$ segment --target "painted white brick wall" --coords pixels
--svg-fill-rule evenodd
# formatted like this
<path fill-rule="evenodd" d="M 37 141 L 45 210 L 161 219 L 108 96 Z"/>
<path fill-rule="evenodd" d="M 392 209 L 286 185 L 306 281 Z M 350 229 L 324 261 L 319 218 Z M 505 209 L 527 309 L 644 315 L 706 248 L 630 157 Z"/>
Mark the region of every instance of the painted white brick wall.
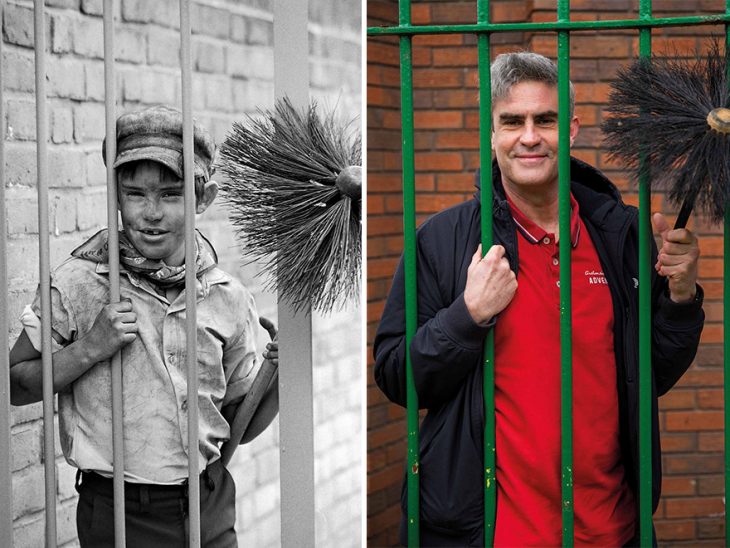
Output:
<path fill-rule="evenodd" d="M 48 83 L 51 264 L 59 264 L 75 246 L 106 224 L 105 170 L 100 153 L 104 129 L 104 90 L 101 30 L 102 0 L 47 0 Z M 359 546 L 361 536 L 361 471 L 363 465 L 361 439 L 361 323 L 358 303 L 330 316 L 313 318 L 314 344 L 316 546 Z M 273 105 L 272 0 L 199 0 L 193 4 L 194 114 L 220 143 L 233 121 Z M 17 318 L 23 306 L 32 299 L 38 279 L 37 264 L 38 251 L 32 10 L 25 0 L 7 0 L 3 20 L 3 99 L 6 113 L 5 170 L 9 240 L 8 247 L 10 339 L 12 343 L 20 330 Z M 117 90 L 120 112 L 162 102 L 180 104 L 178 9 L 175 0 L 119 0 L 116 26 Z M 360 1 L 310 0 L 310 50 L 311 96 L 324 106 L 337 107 L 345 120 L 360 116 Z M 276 546 L 280 545 L 278 420 L 253 443 L 239 448 L 230 467 L 237 484 L 237 528 L 240 546 Z M 41 403 L 11 410 L 14 532 L 15 547 L 35 547 L 43 544 L 44 516 Z M 214 242 L 224 269 L 241 278 L 254 293 L 260 314 L 276 319 L 275 296 L 263 291 L 258 265 L 247 265 L 228 223 L 225 208 L 217 203 L 199 218 L 198 227 Z M 74 471 L 61 456 L 56 426 L 58 542 L 64 546 L 76 546 Z M 263 330 L 259 331 L 261 349 L 268 339 Z"/>

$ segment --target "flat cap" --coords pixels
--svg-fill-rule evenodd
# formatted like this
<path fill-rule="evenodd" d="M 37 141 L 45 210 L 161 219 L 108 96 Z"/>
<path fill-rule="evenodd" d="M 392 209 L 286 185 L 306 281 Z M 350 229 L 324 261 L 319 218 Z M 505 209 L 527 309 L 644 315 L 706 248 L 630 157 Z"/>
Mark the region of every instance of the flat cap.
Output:
<path fill-rule="evenodd" d="M 178 109 L 162 105 L 124 114 L 116 122 L 117 154 L 114 163 L 115 168 L 129 162 L 144 160 L 156 161 L 171 169 L 180 179 L 184 179 L 183 164 L 183 123 L 182 114 Z M 203 177 L 207 181 L 210 177 L 210 169 L 215 153 L 215 144 L 206 130 L 193 119 L 195 177 Z M 106 149 L 104 141 L 102 145 L 102 154 L 106 165 Z"/>

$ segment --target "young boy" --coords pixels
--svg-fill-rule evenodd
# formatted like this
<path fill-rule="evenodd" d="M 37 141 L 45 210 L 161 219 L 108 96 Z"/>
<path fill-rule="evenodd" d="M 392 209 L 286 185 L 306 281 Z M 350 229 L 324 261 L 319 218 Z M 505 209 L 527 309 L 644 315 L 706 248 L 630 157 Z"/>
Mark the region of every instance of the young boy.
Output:
<path fill-rule="evenodd" d="M 229 437 L 228 419 L 249 389 L 258 370 L 254 343 L 257 318 L 253 297 L 239 282 L 218 268 L 215 250 L 202 234 L 196 233 L 197 352 L 198 366 L 199 446 L 191 451 L 187 443 L 187 395 L 185 347 L 185 294 L 184 195 L 181 112 L 162 106 L 123 115 L 117 120 L 117 174 L 119 207 L 123 229 L 120 235 L 121 302 L 109 304 L 108 230 L 102 230 L 74 251 L 51 275 L 54 392 L 59 392 L 60 442 L 67 461 L 79 469 L 76 486 L 80 494 L 76 518 L 81 546 L 114 546 L 112 476 L 111 357 L 121 349 L 123 368 L 124 446 L 126 531 L 128 546 L 186 546 L 188 458 L 198 458 L 200 472 L 202 546 L 235 546 L 235 490 L 232 478 L 219 459 L 221 442 Z M 42 400 L 40 345 L 40 300 L 38 296 L 23 318 L 24 329 L 10 354 L 11 398 L 15 406 Z M 202 214 L 217 196 L 217 184 L 209 178 L 215 147 L 206 130 L 194 124 L 194 147 L 196 214 Z M 277 390 L 272 386 L 253 420 L 249 439 L 269 425 L 278 410 Z M 263 357 L 276 360 L 278 347 L 273 342 Z M 274 335 L 274 326 L 262 318 L 262 325 Z"/>

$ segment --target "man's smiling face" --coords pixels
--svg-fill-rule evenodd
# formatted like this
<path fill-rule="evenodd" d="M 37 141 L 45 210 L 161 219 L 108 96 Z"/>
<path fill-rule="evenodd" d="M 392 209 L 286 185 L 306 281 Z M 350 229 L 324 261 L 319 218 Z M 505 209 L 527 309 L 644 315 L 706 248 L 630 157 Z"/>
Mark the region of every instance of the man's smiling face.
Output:
<path fill-rule="evenodd" d="M 494 101 L 492 112 L 494 130 L 492 143 L 502 176 L 502 181 L 506 189 L 515 193 L 533 192 L 543 188 L 547 192 L 557 187 L 558 167 L 558 93 L 556 87 L 541 82 L 525 81 L 513 86 L 506 97 Z M 570 140 L 572 144 L 578 132 L 578 119 L 574 117 L 570 125 Z"/>
<path fill-rule="evenodd" d="M 160 164 L 152 161 L 142 161 L 136 166 L 133 177 L 122 178 L 119 182 L 119 206 L 124 230 L 133 246 L 146 258 L 163 261 L 170 266 L 183 265 L 185 256 L 184 241 L 184 183 L 170 171 Z"/>

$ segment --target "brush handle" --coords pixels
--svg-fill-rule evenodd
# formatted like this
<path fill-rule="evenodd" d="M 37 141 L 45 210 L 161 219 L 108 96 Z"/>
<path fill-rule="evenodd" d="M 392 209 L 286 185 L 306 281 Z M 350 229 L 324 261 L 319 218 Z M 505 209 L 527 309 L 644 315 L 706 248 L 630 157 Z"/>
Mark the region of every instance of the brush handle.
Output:
<path fill-rule="evenodd" d="M 246 431 L 267 390 L 268 387 L 274 377 L 278 375 L 278 368 L 272 361 L 267 359 L 263 363 L 253 382 L 251 388 L 237 408 L 235 415 L 230 428 L 230 439 L 223 444 L 221 448 L 221 459 L 224 465 L 227 466 Z"/>
<path fill-rule="evenodd" d="M 687 196 L 683 202 L 675 223 L 674 229 L 681 228 L 685 228 L 687 224 L 690 215 L 694 206 L 697 193 L 692 193 Z"/>

